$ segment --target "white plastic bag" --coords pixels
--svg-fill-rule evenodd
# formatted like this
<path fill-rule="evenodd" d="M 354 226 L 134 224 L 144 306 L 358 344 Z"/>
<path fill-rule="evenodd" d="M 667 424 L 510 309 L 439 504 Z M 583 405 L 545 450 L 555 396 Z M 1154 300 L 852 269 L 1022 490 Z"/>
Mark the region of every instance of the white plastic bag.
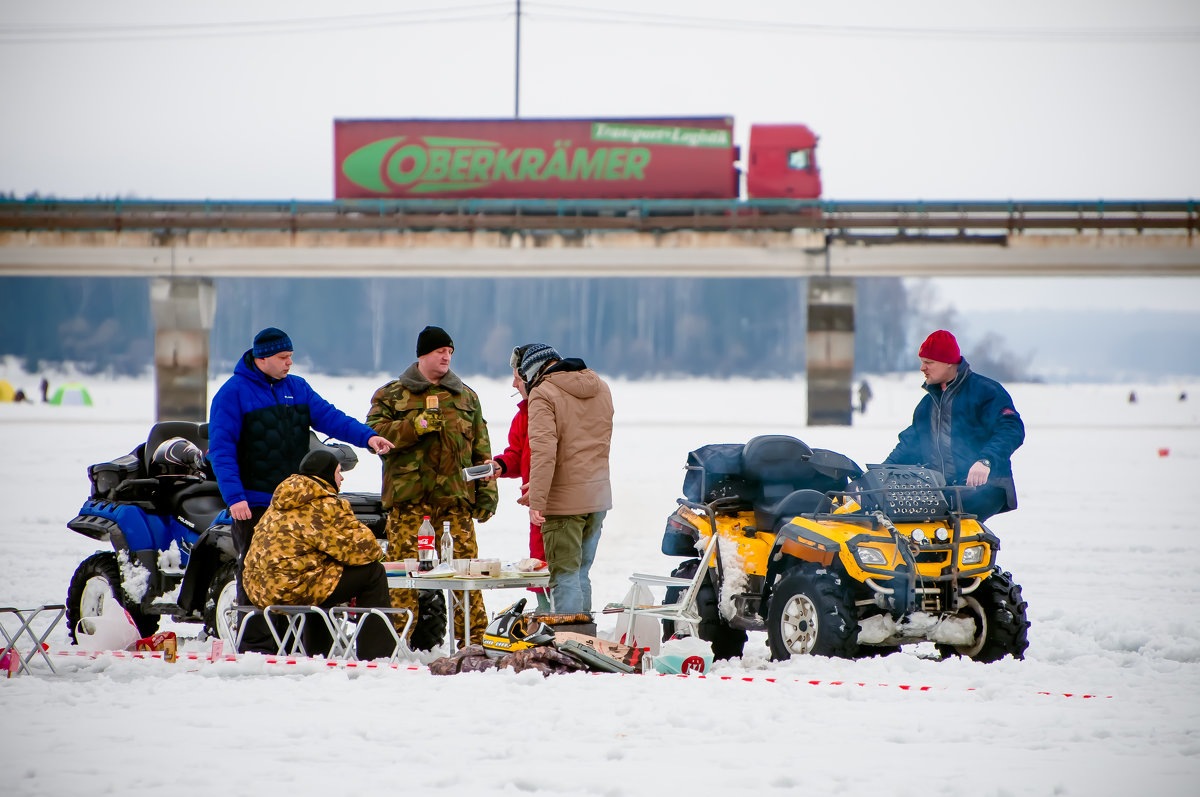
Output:
<path fill-rule="evenodd" d="M 119 650 L 131 650 L 140 638 L 140 634 L 130 614 L 112 596 L 105 596 L 101 616 L 80 618 L 76 628 L 76 640 L 79 647 L 92 651 Z"/>
<path fill-rule="evenodd" d="M 662 643 L 660 651 L 654 658 L 655 669 L 660 673 L 673 674 L 705 674 L 712 668 L 713 654 L 709 643 L 697 637 L 688 636 L 673 638 Z"/>
<path fill-rule="evenodd" d="M 650 655 L 658 655 L 661 635 L 661 627 L 659 619 L 646 615 L 638 615 L 631 622 L 631 613 L 621 613 L 612 633 L 605 636 L 609 640 L 634 647 L 649 648 Z M 643 585 L 634 584 L 627 592 L 621 602 L 622 605 L 653 605 L 656 600 L 650 589 Z"/>

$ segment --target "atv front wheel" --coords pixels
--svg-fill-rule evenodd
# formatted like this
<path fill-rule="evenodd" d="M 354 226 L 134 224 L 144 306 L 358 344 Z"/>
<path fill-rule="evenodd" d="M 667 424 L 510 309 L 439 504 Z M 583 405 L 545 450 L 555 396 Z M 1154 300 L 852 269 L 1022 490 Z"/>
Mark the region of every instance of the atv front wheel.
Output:
<path fill-rule="evenodd" d="M 231 608 L 237 604 L 236 561 L 227 561 L 218 568 L 207 589 L 203 612 L 204 628 L 209 637 L 219 638 L 232 649 L 236 639 L 239 624 L 244 618 L 235 616 Z"/>
<path fill-rule="evenodd" d="M 696 609 L 702 620 L 695 632 L 699 638 L 710 643 L 715 660 L 723 660 L 742 657 L 747 638 L 746 632 L 729 626 L 720 616 L 717 595 L 711 581 L 706 579 L 697 592 Z M 670 574 L 674 577 L 691 579 L 695 574 L 700 560 L 693 559 L 683 563 Z M 678 603 L 685 589 L 681 587 L 672 587 L 667 589 L 663 605 Z M 663 642 L 676 633 L 675 621 L 663 620 Z"/>
<path fill-rule="evenodd" d="M 785 660 L 801 654 L 854 658 L 858 652 L 858 625 L 855 619 L 854 604 L 849 590 L 834 573 L 824 569 L 816 570 L 806 566 L 792 570 L 783 576 L 771 593 L 767 625 L 768 641 L 773 660 Z"/>
<path fill-rule="evenodd" d="M 115 552 L 97 552 L 83 561 L 72 576 L 67 595 L 67 620 L 69 636 L 73 644 L 77 644 L 76 631 L 80 618 L 100 616 L 103 609 L 105 596 L 109 596 L 130 613 L 141 637 L 150 636 L 158 630 L 160 615 L 142 613 L 139 608 L 128 601 L 121 583 L 119 563 Z"/>
<path fill-rule="evenodd" d="M 940 645 L 938 649 L 944 657 L 957 654 L 982 662 L 994 662 L 1010 654 L 1016 659 L 1021 659 L 1028 646 L 1027 632 L 1031 622 L 1027 619 L 1027 603 L 1023 601 L 1021 587 L 1014 582 L 1011 573 L 999 570 L 998 566 L 975 592 L 965 596 L 967 611 L 976 624 L 976 635 L 972 644 L 960 646 Z"/>

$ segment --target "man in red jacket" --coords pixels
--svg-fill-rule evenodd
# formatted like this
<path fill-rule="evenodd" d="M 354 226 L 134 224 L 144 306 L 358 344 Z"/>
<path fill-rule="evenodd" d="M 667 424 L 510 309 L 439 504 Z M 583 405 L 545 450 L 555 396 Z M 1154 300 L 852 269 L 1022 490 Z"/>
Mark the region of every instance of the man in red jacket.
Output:
<path fill-rule="evenodd" d="M 525 347 L 516 347 L 509 361 L 513 372 L 512 386 L 517 389 L 522 399 L 517 406 L 517 411 L 510 425 L 508 448 L 491 461 L 494 469 L 491 478 L 520 478 L 522 494 L 518 502 L 524 505 L 528 504 L 527 496 L 530 467 L 530 450 L 528 440 L 528 403 L 525 385 L 518 370 Z M 529 557 L 545 561 L 546 557 L 540 524 L 530 522 Z M 532 587 L 528 590 L 536 594 L 538 612 L 549 612 L 550 605 L 545 588 Z"/>
<path fill-rule="evenodd" d="M 606 511 L 612 506 L 609 472 L 609 456 L 613 424 L 613 403 L 608 385 L 579 358 L 562 359 L 549 344 L 530 344 L 524 347 L 518 372 L 525 385 L 528 398 L 528 438 L 531 457 L 528 496 L 531 523 L 540 524 L 550 575 L 551 606 L 556 613 L 573 614 L 591 611 L 590 567 L 594 560 Z"/>

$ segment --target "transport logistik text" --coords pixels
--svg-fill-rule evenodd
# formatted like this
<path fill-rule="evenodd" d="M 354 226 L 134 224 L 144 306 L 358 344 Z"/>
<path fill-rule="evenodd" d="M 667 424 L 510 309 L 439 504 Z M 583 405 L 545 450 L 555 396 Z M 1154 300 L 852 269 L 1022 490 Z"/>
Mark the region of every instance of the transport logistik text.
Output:
<path fill-rule="evenodd" d="M 629 143 L 645 143 L 699 147 L 730 147 L 732 144 L 730 131 L 723 129 L 692 128 L 690 127 L 596 123 L 592 129 L 592 139 L 607 141 L 621 141 Z"/>

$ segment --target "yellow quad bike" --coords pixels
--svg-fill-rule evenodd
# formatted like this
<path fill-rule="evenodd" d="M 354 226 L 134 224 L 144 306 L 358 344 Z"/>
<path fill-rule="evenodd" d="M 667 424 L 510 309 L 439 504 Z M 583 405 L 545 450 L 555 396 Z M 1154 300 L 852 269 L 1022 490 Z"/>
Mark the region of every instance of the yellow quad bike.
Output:
<path fill-rule="evenodd" d="M 889 653 L 908 643 L 933 642 L 943 656 L 958 654 L 989 663 L 1008 655 L 1023 659 L 1029 624 L 1020 586 L 995 564 L 1000 540 L 972 515 L 959 511 L 958 493 L 971 488 L 946 486 L 940 473 L 916 466 L 870 465 L 865 473 L 844 454 L 810 447 L 793 437 L 770 434 L 739 444 L 709 445 L 689 453 L 680 508 L 668 519 L 661 550 L 669 556 L 697 556 L 714 532 L 719 535 L 704 583 L 693 594 L 701 624 L 685 630 L 711 642 L 715 658 L 740 657 L 749 630 L 766 630 L 773 660 L 804 654 L 851 658 Z M 674 570 L 674 577 L 693 578 L 702 562 L 694 557 Z M 676 603 L 686 591 L 672 587 L 664 603 Z M 668 620 L 663 638 L 677 631 Z"/>

